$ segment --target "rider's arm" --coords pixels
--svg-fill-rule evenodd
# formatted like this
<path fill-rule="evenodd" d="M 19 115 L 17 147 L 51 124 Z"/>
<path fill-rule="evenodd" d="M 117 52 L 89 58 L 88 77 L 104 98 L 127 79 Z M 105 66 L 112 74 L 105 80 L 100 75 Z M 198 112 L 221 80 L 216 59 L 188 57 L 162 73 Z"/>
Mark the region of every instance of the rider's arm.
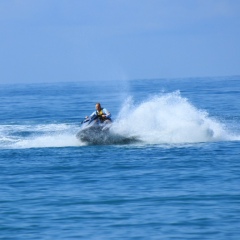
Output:
<path fill-rule="evenodd" d="M 96 111 L 95 111 L 87 118 L 90 118 L 91 120 L 91 118 L 96 116 Z"/>
<path fill-rule="evenodd" d="M 106 109 L 104 107 L 103 112 L 103 114 L 107 117 L 105 118 L 110 118 L 111 117 L 111 113 Z"/>

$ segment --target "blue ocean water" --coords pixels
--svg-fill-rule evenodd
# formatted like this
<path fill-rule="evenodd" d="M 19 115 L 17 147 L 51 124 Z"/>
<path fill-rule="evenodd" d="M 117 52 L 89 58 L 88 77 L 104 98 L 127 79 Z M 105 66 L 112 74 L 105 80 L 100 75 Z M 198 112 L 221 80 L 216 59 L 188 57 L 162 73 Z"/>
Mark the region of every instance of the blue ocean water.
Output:
<path fill-rule="evenodd" d="M 240 239 L 240 76 L 231 77 L 139 80 L 112 82 L 91 82 L 38 84 L 0 85 L 0 107 L 1 111 L 0 126 L 0 239 L 151 239 L 204 239 L 223 240 Z M 111 132 L 127 137 L 135 137 L 140 141 L 128 144 L 89 145 L 76 138 L 82 119 L 93 111 L 96 102 L 100 102 L 112 113 L 114 121 Z"/>

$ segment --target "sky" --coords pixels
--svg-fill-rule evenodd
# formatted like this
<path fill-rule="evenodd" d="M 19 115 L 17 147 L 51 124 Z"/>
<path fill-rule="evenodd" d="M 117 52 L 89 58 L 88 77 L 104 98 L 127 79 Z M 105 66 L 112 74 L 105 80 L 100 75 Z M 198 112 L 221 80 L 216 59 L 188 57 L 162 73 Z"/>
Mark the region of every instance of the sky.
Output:
<path fill-rule="evenodd" d="M 240 75 L 240 0 L 235 0 L 0 0 L 0 83 L 22 83 L 96 81 L 116 81 L 133 79 L 174 78 L 223 76 Z"/>

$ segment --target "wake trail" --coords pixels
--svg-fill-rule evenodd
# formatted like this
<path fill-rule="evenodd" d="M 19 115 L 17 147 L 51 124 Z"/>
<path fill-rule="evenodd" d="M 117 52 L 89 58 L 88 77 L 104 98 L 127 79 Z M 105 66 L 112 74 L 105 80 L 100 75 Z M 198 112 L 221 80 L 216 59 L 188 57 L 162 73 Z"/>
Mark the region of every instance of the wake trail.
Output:
<path fill-rule="evenodd" d="M 76 132 L 79 127 L 78 125 L 58 124 L 39 124 L 35 125 L 0 125 L 0 148 L 11 149 L 39 148 L 62 147 L 74 147 L 84 145 L 83 143 L 79 142 L 76 138 Z"/>

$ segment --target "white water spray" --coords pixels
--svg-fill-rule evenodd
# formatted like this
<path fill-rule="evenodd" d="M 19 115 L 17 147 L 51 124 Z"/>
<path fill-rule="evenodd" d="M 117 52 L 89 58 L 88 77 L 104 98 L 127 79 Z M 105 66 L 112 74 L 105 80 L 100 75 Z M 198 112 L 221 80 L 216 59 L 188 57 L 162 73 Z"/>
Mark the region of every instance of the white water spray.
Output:
<path fill-rule="evenodd" d="M 80 146 L 85 145 L 76 139 L 76 134 L 78 127 L 77 125 L 59 124 L 41 124 L 37 125 L 0 125 L 0 148 L 12 148 L 23 149 L 27 148 L 62 147 Z"/>
<path fill-rule="evenodd" d="M 150 144 L 169 144 L 207 142 L 216 141 L 232 140 L 233 137 L 225 130 L 225 126 L 216 120 L 209 117 L 207 112 L 199 110 L 189 103 L 187 99 L 181 97 L 179 92 L 172 93 L 154 97 L 137 105 L 134 104 L 131 99 L 128 99 L 121 110 L 113 127 L 113 131 L 119 134 L 123 134 L 126 136 L 134 136 L 136 137 L 145 143 Z"/>

